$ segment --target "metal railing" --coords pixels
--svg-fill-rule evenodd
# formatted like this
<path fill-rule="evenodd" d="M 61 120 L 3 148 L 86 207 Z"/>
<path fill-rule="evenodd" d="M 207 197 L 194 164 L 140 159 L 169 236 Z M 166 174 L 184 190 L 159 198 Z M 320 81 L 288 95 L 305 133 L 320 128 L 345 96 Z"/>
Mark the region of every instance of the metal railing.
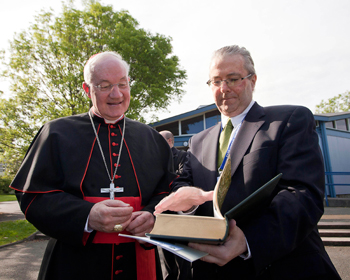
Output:
<path fill-rule="evenodd" d="M 325 172 L 326 179 L 327 183 L 324 184 L 328 187 L 329 192 L 328 193 L 332 196 L 330 197 L 334 197 L 336 196 L 336 192 L 335 191 L 334 186 L 350 186 L 350 182 L 348 183 L 334 183 L 333 176 L 342 175 L 342 176 L 346 175 L 350 176 L 350 172 Z M 326 190 L 325 195 L 326 206 L 329 206 L 328 201 L 327 195 L 327 191 Z"/>

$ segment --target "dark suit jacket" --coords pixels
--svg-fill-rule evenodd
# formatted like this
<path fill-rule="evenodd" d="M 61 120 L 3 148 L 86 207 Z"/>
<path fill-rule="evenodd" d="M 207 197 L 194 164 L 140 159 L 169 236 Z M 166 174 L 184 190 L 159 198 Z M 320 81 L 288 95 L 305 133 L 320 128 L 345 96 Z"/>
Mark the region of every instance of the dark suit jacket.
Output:
<path fill-rule="evenodd" d="M 171 149 L 173 156 L 174 170 L 177 175 L 180 175 L 183 171 L 184 164 L 186 160 L 187 151 L 179 150 L 174 147 L 171 148 Z"/>
<path fill-rule="evenodd" d="M 248 261 L 238 257 L 222 267 L 200 261 L 193 263 L 195 279 L 331 279 L 340 279 L 324 248 L 317 229 L 317 224 L 323 213 L 324 179 L 324 168 L 313 116 L 307 108 L 298 106 L 284 106 L 262 107 L 255 103 L 247 115 L 233 144 L 231 151 L 231 158 L 232 182 L 222 208 L 223 213 L 230 209 L 273 177 L 283 172 L 270 206 L 265 210 L 237 225 L 243 230 L 253 255 Z M 221 128 L 221 123 L 204 131 L 191 138 L 188 160 L 185 165 L 183 175 L 174 182 L 174 190 L 185 185 L 197 186 L 207 191 L 214 188 L 218 175 L 216 167 L 218 140 Z M 198 207 L 196 215 L 213 216 L 212 203 L 208 202 Z"/>

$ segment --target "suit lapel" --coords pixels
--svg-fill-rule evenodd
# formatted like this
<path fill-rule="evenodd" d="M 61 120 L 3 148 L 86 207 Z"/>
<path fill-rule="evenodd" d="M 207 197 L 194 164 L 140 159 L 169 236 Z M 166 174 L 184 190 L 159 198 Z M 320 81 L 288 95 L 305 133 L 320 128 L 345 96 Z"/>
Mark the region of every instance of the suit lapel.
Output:
<path fill-rule="evenodd" d="M 219 122 L 213 129 L 209 131 L 207 136 L 203 140 L 202 148 L 203 150 L 202 154 L 203 156 L 202 161 L 202 165 L 206 167 L 207 169 L 211 171 L 216 171 L 214 172 L 210 172 L 210 174 L 215 174 L 215 176 L 210 176 L 213 178 L 205 178 L 209 181 L 207 182 L 212 182 L 216 183 L 217 177 L 216 179 L 217 163 L 217 145 L 220 132 L 221 128 L 221 122 Z M 203 174 L 207 174 L 209 173 L 205 173 Z"/>
<path fill-rule="evenodd" d="M 239 164 L 243 158 L 255 135 L 259 129 L 265 121 L 262 117 L 265 115 L 263 108 L 259 104 L 255 103 L 248 113 L 242 124 L 242 125 L 233 144 L 230 152 L 231 158 L 231 177 L 234 174 Z"/>

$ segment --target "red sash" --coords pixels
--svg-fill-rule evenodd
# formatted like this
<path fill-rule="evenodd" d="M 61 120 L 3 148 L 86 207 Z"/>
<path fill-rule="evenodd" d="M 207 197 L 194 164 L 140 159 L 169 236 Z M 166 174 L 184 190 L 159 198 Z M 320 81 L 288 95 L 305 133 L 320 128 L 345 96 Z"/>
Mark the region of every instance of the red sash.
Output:
<path fill-rule="evenodd" d="M 101 232 L 97 231 L 92 243 L 99 244 L 114 244 L 118 245 L 121 243 L 135 243 L 136 256 L 137 278 L 139 280 L 149 280 L 156 279 L 156 269 L 155 254 L 154 249 L 146 250 L 140 246 L 139 242 L 135 240 L 130 238 L 120 237 L 118 233 L 109 233 Z M 142 210 L 140 197 L 119 197 L 116 199 L 126 203 L 133 207 L 134 211 L 138 211 Z M 94 203 L 109 199 L 104 197 L 84 197 L 84 200 Z M 83 241 L 84 246 L 89 238 L 89 233 L 84 232 Z M 131 234 L 124 230 L 122 233 L 127 234 Z M 113 280 L 113 274 L 112 277 Z"/>

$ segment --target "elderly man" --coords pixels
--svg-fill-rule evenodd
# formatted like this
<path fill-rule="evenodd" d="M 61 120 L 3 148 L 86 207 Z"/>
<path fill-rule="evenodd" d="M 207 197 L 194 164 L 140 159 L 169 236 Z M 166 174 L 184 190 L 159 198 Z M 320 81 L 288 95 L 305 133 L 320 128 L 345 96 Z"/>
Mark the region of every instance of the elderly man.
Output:
<path fill-rule="evenodd" d="M 115 52 L 105 52 L 93 56 L 85 65 L 83 89 L 94 105 L 88 113 L 58 119 L 45 124 L 39 131 L 30 147 L 19 171 L 11 185 L 17 191 L 21 208 L 27 219 L 41 231 L 51 237 L 42 264 L 39 279 L 153 279 L 162 278 L 156 250 L 129 239 L 117 236 L 120 231 L 142 236 L 151 230 L 154 224 L 153 208 L 169 191 L 169 186 L 176 175 L 172 173 L 172 155 L 168 145 L 161 135 L 146 125 L 129 119 L 124 116 L 130 102 L 129 65 Z"/>
<path fill-rule="evenodd" d="M 221 123 L 194 136 L 190 142 L 189 155 L 182 175 L 173 184 L 175 192 L 163 200 L 156 208 L 156 214 L 168 209 L 175 211 L 187 211 L 195 205 L 200 205 L 194 214 L 209 216 L 213 215 L 213 204 L 207 201 L 212 199 L 212 190 L 229 154 L 231 155 L 231 184 L 220 212 L 225 213 L 277 174 L 283 174 L 269 207 L 258 214 L 237 224 L 231 219 L 229 235 L 224 244 L 219 246 L 200 244 L 189 244 L 194 248 L 208 252 L 210 254 L 193 264 L 194 279 L 277 279 L 340 279 L 325 250 L 317 229 L 317 224 L 323 213 L 324 179 L 323 162 L 312 113 L 306 108 L 299 106 L 282 106 L 260 107 L 252 98 L 257 78 L 253 61 L 249 52 L 244 48 L 236 46 L 228 46 L 215 51 L 210 66 L 208 84 L 212 91 L 216 105 L 221 113 Z"/>
<path fill-rule="evenodd" d="M 158 132 L 162 135 L 169 145 L 171 149 L 173 155 L 174 169 L 175 173 L 179 175 L 183 172 L 183 167 L 186 160 L 187 151 L 179 150 L 178 149 L 174 147 L 174 136 L 171 131 L 165 130 Z"/>

